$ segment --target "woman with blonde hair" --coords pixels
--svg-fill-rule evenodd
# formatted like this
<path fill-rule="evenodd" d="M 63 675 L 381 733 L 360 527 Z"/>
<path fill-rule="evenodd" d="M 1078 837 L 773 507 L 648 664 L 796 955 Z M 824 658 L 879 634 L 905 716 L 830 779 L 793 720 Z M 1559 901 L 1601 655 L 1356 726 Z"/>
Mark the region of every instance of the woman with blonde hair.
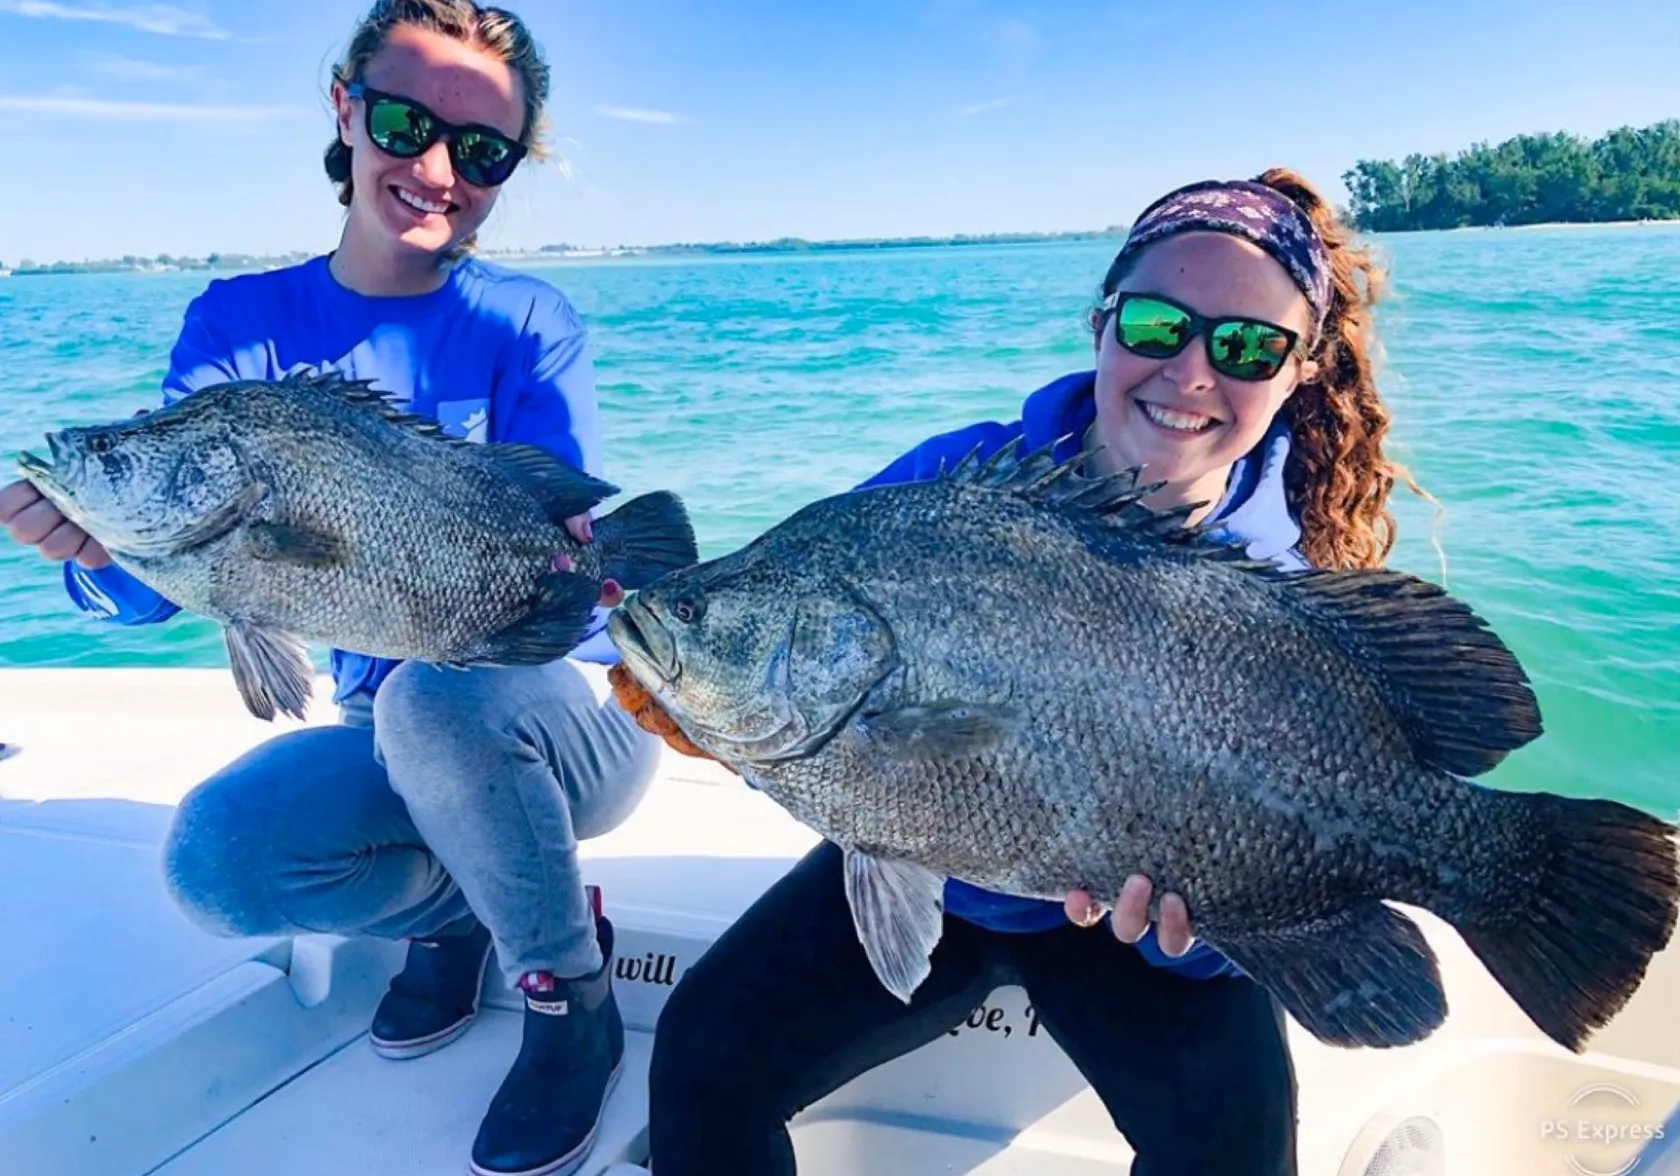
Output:
<path fill-rule="evenodd" d="M 372 1019 L 372 1047 L 389 1058 L 414 1058 L 450 1043 L 474 1021 L 492 944 L 508 981 L 525 993 L 523 1047 L 483 1118 L 470 1158 L 480 1176 L 548 1176 L 582 1164 L 623 1056 L 623 1029 L 611 987 L 612 926 L 594 910 L 578 872 L 577 841 L 609 831 L 636 807 L 656 768 L 659 745 L 610 700 L 605 706 L 566 658 L 534 667 L 450 670 L 333 651 L 339 724 L 296 730 L 263 744 L 198 786 L 180 804 L 165 850 L 168 885 L 188 917 L 216 934 L 258 936 L 329 932 L 407 939 L 407 960 Z M 380 0 L 360 23 L 332 80 L 336 127 L 324 164 L 347 214 L 336 250 L 294 267 L 216 281 L 189 307 L 163 388 L 168 403 L 225 380 L 271 380 L 303 369 L 369 381 L 462 440 L 531 445 L 593 475 L 602 465 L 596 386 L 586 328 L 565 295 L 543 281 L 475 260 L 470 246 L 521 161 L 538 155 L 550 73 L 528 30 L 512 13 L 462 0 Z M 0 519 L 16 538 L 65 563 L 68 591 L 81 608 L 125 625 L 164 621 L 178 608 L 109 562 L 109 555 L 22 482 L 0 490 Z M 570 657 L 613 662 L 600 608 L 592 634 Z M 580 542 L 591 537 L 588 517 L 567 522 Z"/>

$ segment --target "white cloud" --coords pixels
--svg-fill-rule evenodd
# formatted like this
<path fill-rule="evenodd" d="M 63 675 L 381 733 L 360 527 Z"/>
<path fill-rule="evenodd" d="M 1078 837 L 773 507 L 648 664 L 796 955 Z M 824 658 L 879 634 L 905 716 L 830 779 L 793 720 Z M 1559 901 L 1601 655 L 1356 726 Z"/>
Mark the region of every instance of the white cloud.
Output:
<path fill-rule="evenodd" d="M 159 122 L 182 121 L 219 122 L 290 117 L 311 112 L 305 107 L 151 103 L 115 101 L 54 95 L 32 96 L 0 96 L 0 110 L 53 114 L 74 117 L 107 118 L 135 121 Z"/>
<path fill-rule="evenodd" d="M 153 82 L 195 82 L 204 80 L 205 72 L 203 66 L 187 65 L 170 65 L 106 53 L 89 53 L 85 58 L 92 71 L 104 76 L 126 81 Z"/>
<path fill-rule="evenodd" d="M 650 124 L 669 125 L 682 121 L 681 116 L 673 112 L 654 109 L 629 108 L 611 105 L 600 105 L 595 108 L 598 115 L 617 120 Z"/>
<path fill-rule="evenodd" d="M 964 117 L 973 117 L 981 114 L 1011 106 L 1014 102 L 1014 98 L 1000 98 L 971 104 L 962 108 L 960 114 Z"/>
<path fill-rule="evenodd" d="M 61 3 L 56 0 L 0 0 L 0 12 L 33 18 L 117 24 L 160 35 L 221 40 L 229 39 L 230 34 L 215 24 L 205 13 L 167 4 L 151 4 L 117 8 L 103 3 Z"/>

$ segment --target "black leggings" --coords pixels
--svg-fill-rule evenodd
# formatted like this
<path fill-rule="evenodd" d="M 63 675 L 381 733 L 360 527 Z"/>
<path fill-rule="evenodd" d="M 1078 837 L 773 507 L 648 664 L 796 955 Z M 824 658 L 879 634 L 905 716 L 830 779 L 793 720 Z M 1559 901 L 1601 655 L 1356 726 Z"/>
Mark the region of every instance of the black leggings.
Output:
<path fill-rule="evenodd" d="M 1132 1176 L 1295 1176 L 1295 1091 L 1282 1011 L 1263 988 L 1244 978 L 1190 980 L 1151 966 L 1106 929 L 1072 926 L 1034 934 L 994 933 L 948 915 L 930 974 L 907 1006 L 881 987 L 859 945 L 843 891 L 841 852 L 824 841 L 765 894 L 685 973 L 660 1016 L 651 1069 L 650 1146 L 655 1176 L 791 1176 L 797 1171 L 787 1123 L 799 1111 L 870 1069 L 937 1039 L 959 1023 L 1002 983 L 1025 987 L 1040 1023 L 1089 1082 L 1136 1154 Z"/>

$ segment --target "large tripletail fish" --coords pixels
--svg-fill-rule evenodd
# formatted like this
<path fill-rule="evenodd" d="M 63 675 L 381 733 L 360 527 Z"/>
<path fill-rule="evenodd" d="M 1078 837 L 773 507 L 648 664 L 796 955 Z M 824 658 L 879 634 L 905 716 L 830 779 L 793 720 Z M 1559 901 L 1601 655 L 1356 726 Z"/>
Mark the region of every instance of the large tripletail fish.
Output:
<path fill-rule="evenodd" d="M 1468 782 L 1541 733 L 1538 705 L 1514 656 L 1470 609 L 1431 584 L 1393 571 L 1283 573 L 1144 503 L 1135 475 L 1090 480 L 1048 454 L 1008 451 L 925 482 L 872 488 L 814 502 L 730 556 L 675 572 L 626 603 L 608 625 L 626 667 L 690 739 L 845 851 L 845 886 L 859 937 L 882 984 L 907 1001 L 924 978 L 941 931 L 943 886 L 950 877 L 1003 893 L 1061 902 L 1073 888 L 1113 897 L 1134 871 L 1185 897 L 1197 933 L 1275 995 L 1306 1030 L 1333 1045 L 1398 1046 L 1428 1036 L 1448 1011 L 1437 960 L 1419 926 L 1389 902 L 1427 909 L 1448 920 L 1528 1016 L 1550 1037 L 1574 1050 L 1624 1006 L 1674 929 L 1680 882 L 1674 828 L 1623 803 L 1498 790 Z"/>
<path fill-rule="evenodd" d="M 593 543 L 576 543 L 562 524 L 619 491 L 533 446 L 471 443 L 447 436 L 436 422 L 402 412 L 366 382 L 329 375 L 295 375 L 273 382 L 239 381 L 206 388 L 164 409 L 118 424 L 64 430 L 47 436 L 51 460 L 26 453 L 18 460 L 24 475 L 69 518 L 103 544 L 115 562 L 179 606 L 222 622 L 236 682 L 249 710 L 267 720 L 278 710 L 301 718 L 311 692 L 312 671 L 302 642 L 316 641 L 363 654 L 452 665 L 542 663 L 562 656 L 586 635 L 606 578 L 633 589 L 698 559 L 695 538 L 681 500 L 663 490 L 632 499 L 593 523 Z"/>

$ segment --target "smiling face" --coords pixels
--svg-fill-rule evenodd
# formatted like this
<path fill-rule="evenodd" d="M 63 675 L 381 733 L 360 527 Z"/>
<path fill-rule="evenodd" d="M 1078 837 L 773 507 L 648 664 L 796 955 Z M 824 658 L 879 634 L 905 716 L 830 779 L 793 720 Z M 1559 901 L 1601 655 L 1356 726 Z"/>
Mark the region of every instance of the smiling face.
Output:
<path fill-rule="evenodd" d="M 1199 501 L 1215 503 L 1222 497 L 1231 466 L 1259 442 L 1300 380 L 1314 376 L 1312 365 L 1292 357 L 1271 380 L 1256 382 L 1231 378 L 1212 369 L 1201 334 L 1170 359 L 1153 359 L 1133 354 L 1119 344 L 1112 314 L 1097 341 L 1094 442 L 1104 447 L 1097 464 L 1110 471 L 1142 466 L 1144 481 L 1169 483 L 1153 504 L 1167 506 Z M 1119 281 L 1118 290 L 1162 295 L 1211 318 L 1234 316 L 1257 319 L 1291 329 L 1305 339 L 1311 336 L 1311 311 L 1307 301 L 1284 268 L 1257 245 L 1223 233 L 1187 232 L 1148 246 Z"/>
<path fill-rule="evenodd" d="M 491 212 L 499 189 L 474 187 L 455 174 L 444 138 L 413 159 L 401 159 L 381 151 L 366 135 L 365 103 L 349 99 L 342 86 L 334 86 L 340 138 L 352 151 L 353 196 L 346 246 L 397 261 L 435 257 L 448 251 L 475 233 Z M 390 29 L 380 50 L 368 61 L 361 78 L 370 88 L 415 101 L 451 124 L 489 126 L 517 141 L 525 128 L 525 93 L 519 73 L 499 56 L 459 39 L 406 23 Z"/>

